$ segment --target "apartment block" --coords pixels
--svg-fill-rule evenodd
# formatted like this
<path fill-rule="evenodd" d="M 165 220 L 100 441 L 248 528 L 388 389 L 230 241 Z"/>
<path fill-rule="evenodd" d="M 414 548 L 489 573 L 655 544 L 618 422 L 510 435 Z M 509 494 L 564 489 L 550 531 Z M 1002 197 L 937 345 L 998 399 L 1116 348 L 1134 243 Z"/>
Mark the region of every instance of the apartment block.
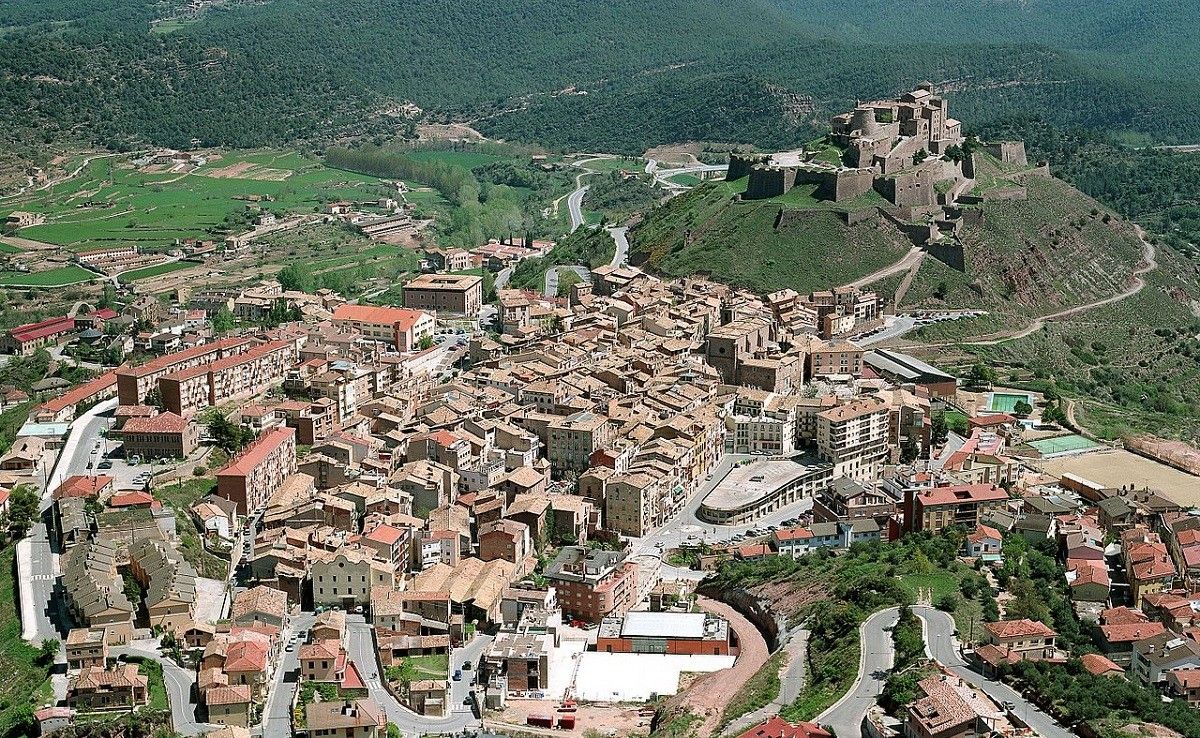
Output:
<path fill-rule="evenodd" d="M 333 325 L 342 330 L 356 332 L 365 337 L 392 344 L 399 351 L 414 351 L 422 339 L 433 336 L 436 325 L 433 316 L 419 310 L 391 307 L 346 304 L 338 307 L 333 314 Z"/>
<path fill-rule="evenodd" d="M 191 414 L 203 408 L 216 406 L 237 398 L 249 396 L 264 390 L 273 382 L 280 380 L 296 361 L 296 343 L 290 340 L 278 340 L 255 346 L 241 353 L 223 358 L 216 361 L 167 374 L 159 379 L 158 385 L 163 404 L 168 411 L 183 415 Z"/>
<path fill-rule="evenodd" d="M 545 576 L 556 589 L 559 602 L 565 616 L 591 622 L 598 622 L 606 616 L 624 614 L 635 604 L 637 597 L 637 564 L 626 559 L 626 553 L 573 546 L 563 548 L 547 569 Z"/>
<path fill-rule="evenodd" d="M 135 405 L 142 404 L 148 394 L 158 386 L 158 381 L 161 377 L 247 351 L 254 343 L 246 339 L 230 338 L 205 344 L 156 358 L 140 366 L 116 369 L 117 393 L 120 405 Z"/>
<path fill-rule="evenodd" d="M 958 525 L 970 530 L 976 529 L 987 513 L 1005 507 L 1009 498 L 1003 489 L 991 484 L 975 484 L 971 485 L 947 485 L 921 489 L 905 489 L 905 529 L 911 531 L 927 531 L 935 533 L 945 528 Z"/>
<path fill-rule="evenodd" d="M 216 494 L 237 504 L 239 514 L 263 508 L 271 496 L 280 486 L 286 477 L 296 472 L 297 467 L 295 430 L 291 428 L 276 428 L 259 437 L 216 473 L 218 485 Z"/>
<path fill-rule="evenodd" d="M 614 429 L 606 416 L 588 411 L 581 411 L 565 417 L 555 419 L 548 425 L 547 444 L 547 458 L 553 471 L 560 474 L 568 471 L 583 472 L 589 467 L 592 453 L 606 446 L 613 437 Z"/>
<path fill-rule="evenodd" d="M 845 476 L 864 481 L 872 481 L 878 477 L 888 454 L 889 421 L 889 410 L 885 401 L 876 397 L 870 397 L 823 411 L 817 415 L 817 440 L 818 452 L 823 459 L 834 464 L 833 473 L 834 477 Z"/>
<path fill-rule="evenodd" d="M 138 417 L 130 418 L 121 429 L 120 434 L 126 456 L 138 455 L 144 458 L 186 458 L 199 446 L 200 429 L 198 424 L 173 412 L 165 412 L 149 417 Z"/>

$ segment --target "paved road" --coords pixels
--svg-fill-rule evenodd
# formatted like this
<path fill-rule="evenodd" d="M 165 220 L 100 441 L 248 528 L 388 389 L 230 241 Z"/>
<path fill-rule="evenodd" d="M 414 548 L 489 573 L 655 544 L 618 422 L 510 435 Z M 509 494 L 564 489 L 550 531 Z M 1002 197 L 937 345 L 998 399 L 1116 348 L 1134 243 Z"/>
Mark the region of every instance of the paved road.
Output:
<path fill-rule="evenodd" d="M 628 259 L 629 247 L 629 243 L 627 239 L 628 227 L 615 227 L 606 229 L 613 239 L 616 246 L 614 255 L 609 266 L 616 267 L 624 266 Z"/>
<path fill-rule="evenodd" d="M 890 608 L 871 615 L 860 627 L 861 652 L 857 680 L 845 696 L 816 718 L 816 723 L 832 726 L 837 736 L 851 736 L 860 734 L 862 721 L 867 711 L 876 701 L 882 690 L 887 674 L 894 662 L 894 650 L 890 630 L 899 620 L 898 608 Z"/>
<path fill-rule="evenodd" d="M 494 282 L 494 286 L 496 290 L 504 289 L 511 278 L 515 267 L 510 266 L 503 269 L 497 273 Z"/>
<path fill-rule="evenodd" d="M 558 296 L 558 285 L 560 272 L 565 270 L 575 272 L 585 282 L 590 284 L 592 280 L 591 273 L 586 267 L 575 265 L 564 265 L 552 267 L 546 271 L 544 289 L 543 293 L 545 297 L 552 298 Z"/>
<path fill-rule="evenodd" d="M 448 698 L 449 716 L 442 718 L 432 718 L 419 715 L 404 707 L 383 687 L 382 676 L 377 667 L 376 650 L 371 626 L 359 615 L 349 615 L 347 619 L 346 645 L 351 660 L 355 662 L 364 674 L 370 696 L 383 707 L 389 721 L 395 723 L 405 736 L 417 736 L 433 733 L 457 733 L 481 724 L 472 707 L 464 703 L 470 693 L 471 685 L 483 652 L 493 640 L 490 636 L 479 635 L 466 646 L 455 650 L 451 655 L 450 664 L 452 671 L 468 661 L 475 665 L 470 671 L 464 673 L 465 678 L 457 682 L 451 681 L 451 692 Z"/>
<path fill-rule="evenodd" d="M 654 184 L 669 190 L 683 190 L 690 189 L 690 186 L 669 181 L 671 177 L 687 174 L 699 174 L 713 172 L 724 172 L 728 170 L 728 164 L 707 165 L 701 164 L 669 169 L 659 169 L 656 162 L 650 162 L 655 165 L 647 164 L 647 173 L 654 174 Z"/>
<path fill-rule="evenodd" d="M 787 653 L 787 666 L 780 676 L 780 690 L 776 698 L 762 708 L 739 718 L 725 728 L 725 734 L 738 735 L 751 727 L 761 723 L 795 701 L 803 688 L 805 679 L 806 654 L 809 632 L 800 627 L 794 627 L 784 635 L 786 639 L 782 649 Z"/>
<path fill-rule="evenodd" d="M 155 661 L 162 666 L 163 676 L 168 696 L 174 731 L 182 735 L 195 736 L 214 730 L 217 726 L 201 722 L 196 717 L 197 703 L 195 696 L 195 676 L 193 671 L 182 668 L 169 658 L 164 656 L 159 652 L 157 639 L 148 641 L 137 641 L 110 649 L 113 655 L 133 656 Z"/>
<path fill-rule="evenodd" d="M 927 654 L 947 668 L 952 673 L 978 688 L 999 704 L 1009 701 L 1015 705 L 1013 712 L 1019 719 L 1026 722 L 1043 738 L 1073 738 L 1074 734 L 1059 724 L 1007 685 L 988 679 L 969 668 L 959 654 L 959 645 L 954 633 L 954 621 L 948 613 L 926 606 L 917 606 L 912 610 L 924 623 Z"/>
<path fill-rule="evenodd" d="M 582 169 L 581 173 L 577 174 L 575 178 L 576 189 L 566 196 L 566 199 L 571 226 L 570 231 L 573 232 L 583 225 L 585 219 L 582 210 L 582 202 L 590 186 L 583 183 L 583 179 L 597 173 L 595 169 L 587 168 L 586 164 L 595 161 L 614 159 L 618 157 L 611 155 L 598 155 L 576 161 L 573 165 Z"/>
<path fill-rule="evenodd" d="M 60 598 L 53 597 L 56 580 L 58 575 L 57 556 L 51 544 L 46 523 L 52 506 L 51 492 L 70 475 L 90 473 L 87 466 L 101 431 L 109 426 L 110 418 L 104 414 L 116 407 L 116 399 L 98 404 L 73 422 L 68 436 L 43 487 L 39 509 L 43 519 L 33 526 L 28 537 L 19 542 L 17 547 L 22 619 L 22 638 L 34 643 L 49 638 L 62 639 L 69 625 L 68 618 Z M 61 656 L 65 661 L 65 652 Z"/>

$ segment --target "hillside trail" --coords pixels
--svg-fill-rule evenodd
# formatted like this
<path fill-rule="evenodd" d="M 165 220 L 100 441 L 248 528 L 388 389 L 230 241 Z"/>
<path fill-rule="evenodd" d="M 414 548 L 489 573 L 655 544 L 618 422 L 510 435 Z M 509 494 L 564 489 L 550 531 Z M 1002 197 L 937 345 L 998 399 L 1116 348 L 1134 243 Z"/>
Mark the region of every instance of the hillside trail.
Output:
<path fill-rule="evenodd" d="M 1156 250 L 1142 227 L 1134 223 L 1135 232 L 1143 247 L 1142 263 L 1132 272 L 1133 280 L 1131 286 L 1119 293 L 1105 298 L 1038 317 L 1029 325 L 1023 329 L 999 332 L 982 339 L 971 341 L 951 341 L 936 343 L 907 344 L 906 348 L 940 348 L 958 346 L 980 346 L 995 345 L 1024 338 L 1044 328 L 1047 323 L 1070 318 L 1097 308 L 1123 301 L 1138 294 L 1146 285 L 1145 275 L 1158 267 Z"/>
<path fill-rule="evenodd" d="M 841 289 L 847 289 L 860 288 L 911 268 L 914 263 L 919 263 L 925 255 L 925 250 L 918 246 L 914 246 L 901 258 L 895 262 L 876 271 L 840 286 Z"/>

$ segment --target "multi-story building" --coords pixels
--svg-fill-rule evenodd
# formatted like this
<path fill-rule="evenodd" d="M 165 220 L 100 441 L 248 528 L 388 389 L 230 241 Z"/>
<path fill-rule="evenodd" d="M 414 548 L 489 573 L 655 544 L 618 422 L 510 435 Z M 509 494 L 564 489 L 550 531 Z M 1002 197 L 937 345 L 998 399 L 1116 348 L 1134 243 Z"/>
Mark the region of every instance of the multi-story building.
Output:
<path fill-rule="evenodd" d="M 577 546 L 565 546 L 546 570 L 545 576 L 555 587 L 564 615 L 589 622 L 599 622 L 604 616 L 625 614 L 637 600 L 637 564 L 626 559 L 626 553 L 598 549 L 592 550 Z"/>
<path fill-rule="evenodd" d="M 640 537 L 660 526 L 673 509 L 670 485 L 663 478 L 644 473 L 630 473 L 611 476 L 604 484 L 605 523 L 608 528 L 629 536 Z"/>
<path fill-rule="evenodd" d="M 987 513 L 1006 507 L 1009 497 L 1003 489 L 991 484 L 971 485 L 946 485 L 927 488 L 905 488 L 904 523 L 905 530 L 938 532 L 947 527 L 958 526 L 971 530 L 978 526 Z"/>
<path fill-rule="evenodd" d="M 560 474 L 568 471 L 583 472 L 589 467 L 592 454 L 606 445 L 612 439 L 614 431 L 613 425 L 605 415 L 589 411 L 581 411 L 565 417 L 556 418 L 549 424 L 547 432 L 547 458 L 553 471 Z"/>
<path fill-rule="evenodd" d="M 98 667 L 102 668 L 106 665 L 108 656 L 108 646 L 105 629 L 101 628 L 75 628 L 69 631 L 65 644 L 67 662 L 69 670 L 77 670 L 87 667 Z"/>
<path fill-rule="evenodd" d="M 533 550 L 533 543 L 530 537 L 529 525 L 513 520 L 501 519 L 481 527 L 478 535 L 479 545 L 479 558 L 485 561 L 503 559 L 520 565 L 524 563 Z"/>
<path fill-rule="evenodd" d="M 387 719 L 383 709 L 373 700 L 366 697 L 352 700 L 334 700 L 323 702 L 310 702 L 305 709 L 306 725 L 310 736 L 325 738 L 378 738 L 386 732 Z"/>
<path fill-rule="evenodd" d="M 483 303 L 482 277 L 466 274 L 423 274 L 404 284 L 403 295 L 406 307 L 419 310 L 428 310 L 471 315 L 478 312 Z"/>
<path fill-rule="evenodd" d="M 271 495 L 280 487 L 286 477 L 297 471 L 295 430 L 291 428 L 276 428 L 259 437 L 216 473 L 218 485 L 216 494 L 237 504 L 239 514 L 244 515 L 251 511 L 264 508 Z"/>
<path fill-rule="evenodd" d="M 199 425 L 173 412 L 165 412 L 149 417 L 135 417 L 128 420 L 119 432 L 126 457 L 137 455 L 143 458 L 186 458 L 198 447 L 200 436 Z"/>
<path fill-rule="evenodd" d="M 281 380 L 296 360 L 296 342 L 289 340 L 278 340 L 255 346 L 243 352 L 208 363 L 167 374 L 158 380 L 158 386 L 163 405 L 167 410 L 181 415 L 190 414 L 200 409 L 220 405 L 236 398 L 250 396 L 263 390 L 277 380 Z"/>
<path fill-rule="evenodd" d="M 205 364 L 248 350 L 254 343 L 246 339 L 231 338 L 200 345 L 154 359 L 137 367 L 127 367 L 116 370 L 117 392 L 120 405 L 136 405 L 143 404 L 147 396 L 158 387 L 158 382 L 160 378 L 169 374 Z"/>
<path fill-rule="evenodd" d="M 17 326 L 0 335 L 0 353 L 20 355 L 30 355 L 40 348 L 65 341 L 67 335 L 76 329 L 75 318 L 68 316 L 62 316 L 34 323 Z"/>
<path fill-rule="evenodd" d="M 860 376 L 862 372 L 863 354 L 862 348 L 847 340 L 838 339 L 823 341 L 814 338 L 808 341 L 805 346 L 808 367 L 807 376 L 814 379 L 838 375 L 845 376 Z"/>
<path fill-rule="evenodd" d="M 873 481 L 878 478 L 888 454 L 889 410 L 886 401 L 877 397 L 868 397 L 826 410 L 817 415 L 817 448 L 822 458 L 833 463 L 833 475 L 849 477 L 864 481 Z"/>
<path fill-rule="evenodd" d="M 523 693 L 540 691 L 548 688 L 550 665 L 547 638 L 544 634 L 500 633 L 483 658 L 484 672 L 488 683 L 501 682 L 507 691 Z"/>
<path fill-rule="evenodd" d="M 1156 635 L 1145 638 L 1134 643 L 1129 673 L 1133 681 L 1145 687 L 1166 688 L 1167 675 L 1174 670 L 1200 668 L 1200 645 L 1190 638 L 1184 637 L 1170 631 L 1166 631 Z"/>
<path fill-rule="evenodd" d="M 365 337 L 392 344 L 400 352 L 414 351 L 423 339 L 432 337 L 436 326 L 434 317 L 419 310 L 391 307 L 346 304 L 338 307 L 334 312 L 333 323 L 338 329 L 357 332 Z"/>
<path fill-rule="evenodd" d="M 140 674 L 136 664 L 123 664 L 115 667 L 111 670 L 96 666 L 85 667 L 69 681 L 67 693 L 67 705 L 80 711 L 126 710 L 147 704 L 149 699 L 148 678 Z"/>
<path fill-rule="evenodd" d="M 369 605 L 372 587 L 396 588 L 396 568 L 391 564 L 376 558 L 371 551 L 357 548 L 343 547 L 333 554 L 311 560 L 310 571 L 314 604 L 324 606 L 338 606 L 348 608 Z"/>

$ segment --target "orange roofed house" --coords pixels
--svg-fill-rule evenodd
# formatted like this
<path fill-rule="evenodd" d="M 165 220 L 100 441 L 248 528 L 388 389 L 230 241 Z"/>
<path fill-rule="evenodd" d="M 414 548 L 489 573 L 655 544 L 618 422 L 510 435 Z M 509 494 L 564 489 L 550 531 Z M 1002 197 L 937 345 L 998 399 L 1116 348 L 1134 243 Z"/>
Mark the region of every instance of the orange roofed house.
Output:
<path fill-rule="evenodd" d="M 365 337 L 391 343 L 398 351 L 413 351 L 424 337 L 432 337 L 435 329 L 435 320 L 430 314 L 417 310 L 402 308 L 346 304 L 338 307 L 333 314 L 333 324 L 339 329 L 358 332 Z"/>
<path fill-rule="evenodd" d="M 742 733 L 738 738 L 832 738 L 832 734 L 817 724 L 808 722 L 790 723 L 776 715 Z"/>
<path fill-rule="evenodd" d="M 286 477 L 297 471 L 295 429 L 284 427 L 271 430 L 257 439 L 216 473 L 218 485 L 216 494 L 237 504 L 238 513 L 244 515 L 249 511 L 264 507 L 272 494 L 278 489 Z"/>
<path fill-rule="evenodd" d="M 1023 660 L 1052 660 L 1058 655 L 1055 646 L 1056 632 L 1041 622 L 1025 619 L 993 622 L 983 624 L 985 644 L 976 649 L 976 654 L 985 664 L 985 674 L 1003 663 L 1012 663 Z"/>
<path fill-rule="evenodd" d="M 907 530 L 937 532 L 957 524 L 971 530 L 978 528 L 984 513 L 1001 508 L 1006 504 L 1009 498 L 1007 493 L 995 484 L 980 484 L 939 486 L 925 489 L 905 490 L 905 526 Z"/>
<path fill-rule="evenodd" d="M 199 425 L 173 412 L 165 412 L 149 417 L 133 417 L 127 420 L 120 433 L 126 455 L 138 455 L 144 458 L 161 458 L 166 457 L 185 458 L 198 447 L 200 434 Z"/>

